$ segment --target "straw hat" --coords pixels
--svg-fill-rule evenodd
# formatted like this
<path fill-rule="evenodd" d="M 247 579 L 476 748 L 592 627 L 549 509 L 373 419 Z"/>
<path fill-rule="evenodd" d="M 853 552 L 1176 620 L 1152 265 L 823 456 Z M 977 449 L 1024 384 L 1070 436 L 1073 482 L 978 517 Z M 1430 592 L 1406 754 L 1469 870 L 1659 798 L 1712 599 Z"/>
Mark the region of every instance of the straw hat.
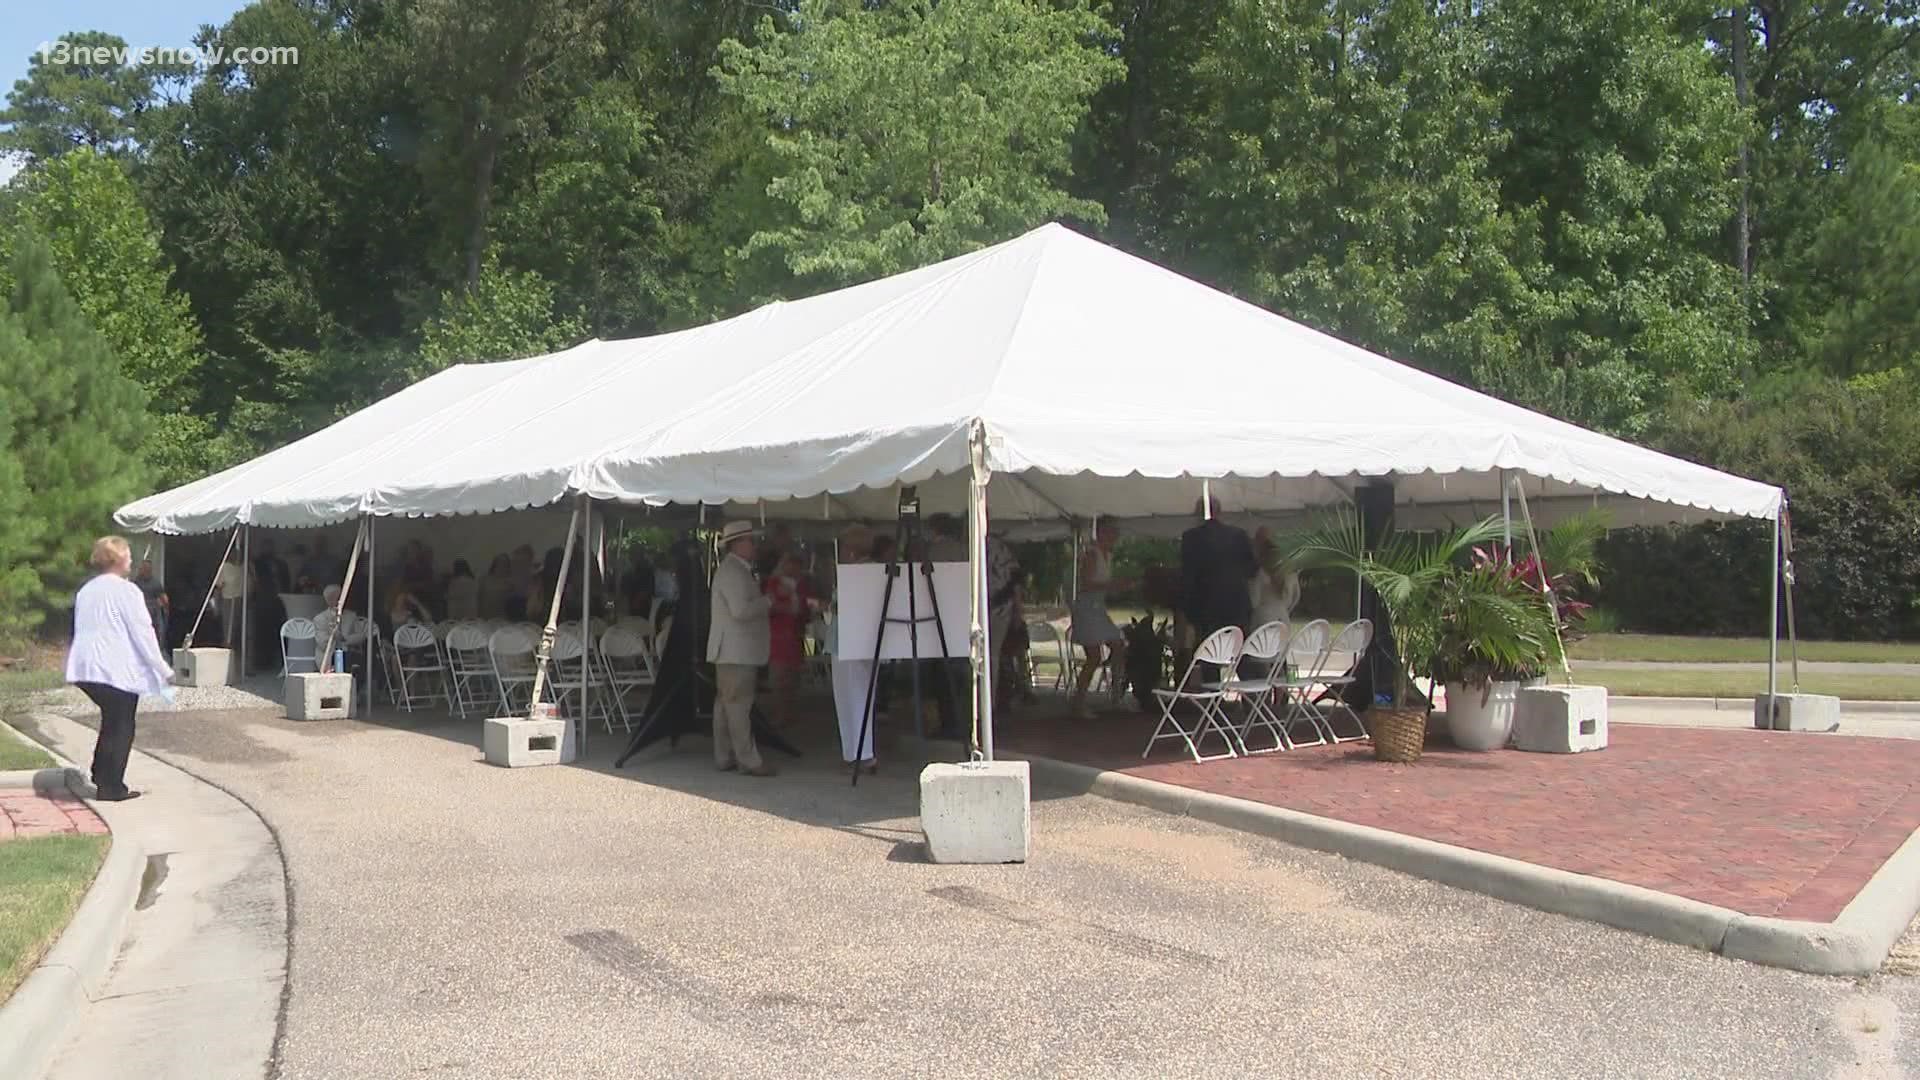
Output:
<path fill-rule="evenodd" d="M 757 529 L 750 521 L 740 520 L 725 524 L 718 541 L 723 548 L 740 539 L 754 535 Z"/>

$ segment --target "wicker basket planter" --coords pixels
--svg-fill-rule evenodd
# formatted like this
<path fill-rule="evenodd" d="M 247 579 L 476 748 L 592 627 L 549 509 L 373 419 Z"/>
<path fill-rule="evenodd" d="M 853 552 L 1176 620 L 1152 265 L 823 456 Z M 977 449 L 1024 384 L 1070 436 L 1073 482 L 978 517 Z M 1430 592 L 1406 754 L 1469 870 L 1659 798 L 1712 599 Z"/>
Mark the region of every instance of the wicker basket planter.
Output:
<path fill-rule="evenodd" d="M 1367 718 L 1376 759 L 1382 761 L 1408 763 L 1417 761 L 1423 753 L 1427 724 L 1427 712 L 1425 708 L 1393 707 L 1378 707 L 1368 710 Z"/>

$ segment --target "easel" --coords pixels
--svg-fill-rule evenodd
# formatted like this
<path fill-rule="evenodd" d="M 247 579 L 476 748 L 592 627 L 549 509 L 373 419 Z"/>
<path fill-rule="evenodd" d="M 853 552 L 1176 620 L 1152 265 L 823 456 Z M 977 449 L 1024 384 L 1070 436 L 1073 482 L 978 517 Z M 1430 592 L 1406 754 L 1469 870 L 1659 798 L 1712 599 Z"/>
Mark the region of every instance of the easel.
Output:
<path fill-rule="evenodd" d="M 919 630 L 922 623 L 933 622 L 940 646 L 940 659 L 950 662 L 935 586 L 930 552 L 922 551 L 918 568 L 926 586 L 932 612 L 930 616 L 921 616 L 917 605 L 918 590 L 908 584 L 908 615 L 905 619 L 888 616 L 894 587 L 900 573 L 902 557 L 919 548 L 920 534 L 919 503 L 914 485 L 901 489 L 893 548 L 885 566 L 885 580 L 875 634 L 874 664 L 870 673 L 859 737 L 854 744 L 856 756 L 866 745 L 874 708 L 886 629 L 889 624 L 907 625 L 909 639 L 913 713 L 916 732 L 924 732 L 923 701 L 920 674 Z M 945 685 L 949 677 L 947 665 L 942 663 L 939 676 Z M 857 786 L 860 770 L 856 761 L 852 774 L 852 785 Z M 952 701 L 951 685 L 947 683 L 944 700 Z"/>

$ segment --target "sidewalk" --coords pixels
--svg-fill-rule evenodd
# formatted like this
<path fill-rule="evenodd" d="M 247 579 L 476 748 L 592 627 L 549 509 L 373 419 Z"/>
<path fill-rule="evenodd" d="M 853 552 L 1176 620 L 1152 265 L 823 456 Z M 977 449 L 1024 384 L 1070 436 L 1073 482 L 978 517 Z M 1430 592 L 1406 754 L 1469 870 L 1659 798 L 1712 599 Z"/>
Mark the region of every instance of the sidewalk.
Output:
<path fill-rule="evenodd" d="M 146 877 L 105 990 L 71 1025 L 69 1038 L 47 1074 L 50 1080 L 120 1080 L 125 1077 L 219 1080 L 265 1077 L 273 1051 L 286 972 L 289 909 L 285 875 L 276 841 L 259 817 L 239 799 L 135 749 L 128 771 L 129 781 L 145 795 L 127 803 L 97 805 L 116 835 L 136 835 L 147 854 Z M 73 720 L 43 711 L 22 724 L 69 761 L 84 761 L 90 756 L 94 732 Z"/>

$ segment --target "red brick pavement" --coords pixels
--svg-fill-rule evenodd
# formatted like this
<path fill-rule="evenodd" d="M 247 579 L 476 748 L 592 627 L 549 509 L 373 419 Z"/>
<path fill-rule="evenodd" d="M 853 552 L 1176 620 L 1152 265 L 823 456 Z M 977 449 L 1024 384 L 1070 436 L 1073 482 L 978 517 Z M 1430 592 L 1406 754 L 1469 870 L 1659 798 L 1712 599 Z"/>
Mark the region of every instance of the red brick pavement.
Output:
<path fill-rule="evenodd" d="M 1139 756 L 1153 723 L 1136 713 L 1088 721 L 1016 716 L 995 734 L 1004 747 L 1370 826 L 1680 895 L 1749 914 L 1818 921 L 1832 921 L 1887 859 L 1920 825 L 1920 741 L 1616 724 L 1608 750 L 1577 755 L 1460 751 L 1436 740 L 1412 766 L 1375 762 L 1366 744 L 1347 744 L 1196 764 L 1175 754 L 1164 741 L 1145 762 Z"/>
<path fill-rule="evenodd" d="M 0 791 L 0 841 L 14 838 L 68 833 L 105 834 L 109 831 L 103 820 L 81 800 L 69 794 L 43 795 L 28 791 Z"/>

